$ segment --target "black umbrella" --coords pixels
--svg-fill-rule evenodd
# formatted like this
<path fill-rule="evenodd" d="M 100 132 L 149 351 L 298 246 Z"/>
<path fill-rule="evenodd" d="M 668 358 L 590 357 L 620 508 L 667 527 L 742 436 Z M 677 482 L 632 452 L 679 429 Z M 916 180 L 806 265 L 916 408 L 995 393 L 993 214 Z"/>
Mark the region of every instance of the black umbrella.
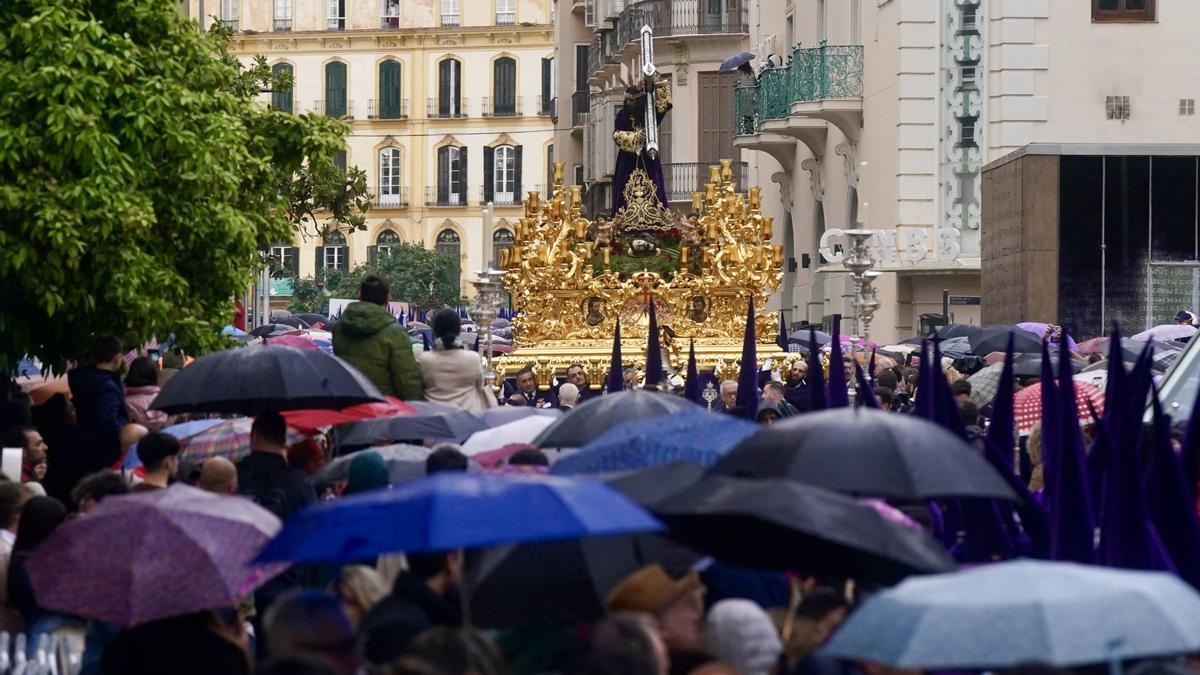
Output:
<path fill-rule="evenodd" d="M 812 337 L 808 329 L 804 329 L 793 332 L 789 336 L 789 343 L 801 345 L 807 350 L 819 349 L 831 342 L 832 336 L 822 331 L 815 331 L 815 335 L 816 339 L 815 343 L 811 341 Z"/>
<path fill-rule="evenodd" d="M 984 329 L 980 326 L 971 324 L 949 324 L 951 325 L 938 326 L 933 333 L 938 339 L 946 339 L 962 337 L 969 337 L 979 333 Z M 904 340 L 900 344 L 914 344 L 918 345 L 929 336 L 915 336 Z"/>
<path fill-rule="evenodd" d="M 267 411 L 315 409 L 339 409 L 363 403 L 384 401 L 384 397 L 369 380 L 346 362 L 318 350 L 307 350 L 275 345 L 257 345 L 222 351 L 203 356 L 177 373 L 163 386 L 152 407 L 170 414 L 192 412 L 255 415 Z"/>
<path fill-rule="evenodd" d="M 286 317 L 280 317 L 272 319 L 274 323 L 289 326 L 295 329 L 305 329 L 309 328 L 309 324 L 296 316 L 290 316 Z"/>
<path fill-rule="evenodd" d="M 642 390 L 633 390 L 604 395 L 584 402 L 543 431 L 534 441 L 534 445 L 541 448 L 572 448 L 581 447 L 619 423 L 639 419 L 669 414 L 680 411 L 698 409 L 696 405 L 681 397 L 662 393 Z"/>
<path fill-rule="evenodd" d="M 818 575 L 890 583 L 911 574 L 954 570 L 954 562 L 937 542 L 925 532 L 886 519 L 870 507 L 830 491 L 784 479 L 752 480 L 710 474 L 691 488 L 651 508 L 668 527 L 671 538 L 730 564 L 762 569 L 792 570 Z"/>
<path fill-rule="evenodd" d="M 600 477 L 604 482 L 643 507 L 649 508 L 693 486 L 706 474 L 706 469 L 701 465 L 690 462 L 676 462 L 651 468 L 610 474 Z"/>
<path fill-rule="evenodd" d="M 322 324 L 330 323 L 328 317 L 321 314 L 313 313 L 303 313 L 294 315 L 297 318 L 311 326 L 317 323 L 324 323 Z"/>
<path fill-rule="evenodd" d="M 621 535 L 572 540 L 511 545 L 467 552 L 464 573 L 469 582 L 472 623 L 485 628 L 512 628 L 536 618 L 548 619 L 559 626 L 592 623 L 606 614 L 605 597 L 622 578 L 649 564 L 658 563 L 675 576 L 685 574 L 700 556 L 658 535 Z"/>
<path fill-rule="evenodd" d="M 754 478 L 785 478 L 849 494 L 917 501 L 931 498 L 980 497 L 1016 500 L 1015 494 L 996 471 L 966 442 L 941 426 L 912 415 L 891 414 L 868 408 L 840 408 L 793 417 L 764 429 L 744 441 L 712 467 L 711 473 Z"/>
<path fill-rule="evenodd" d="M 1040 353 L 1026 353 L 1015 356 L 1013 362 L 1013 373 L 1018 377 L 1041 377 L 1042 357 Z M 1081 362 L 1070 359 L 1073 372 L 1079 373 L 1085 364 Z M 1054 372 L 1058 372 L 1059 355 L 1054 352 L 1050 358 Z"/>
<path fill-rule="evenodd" d="M 405 401 L 417 412 L 391 417 L 376 418 L 339 426 L 338 445 L 344 447 L 379 445 L 405 440 L 427 439 L 452 439 L 461 442 L 473 433 L 488 428 L 481 419 L 460 408 L 448 405 L 418 401 Z"/>
<path fill-rule="evenodd" d="M 1029 332 L 1014 326 L 996 325 L 983 327 L 980 331 L 968 336 L 970 346 L 974 354 L 984 356 L 994 352 L 1005 352 L 1011 333 L 1014 341 L 1014 352 L 1019 353 L 1027 352 L 1032 353 L 1041 353 L 1041 339 Z"/>
<path fill-rule="evenodd" d="M 296 330 L 294 326 L 278 323 L 269 323 L 256 327 L 248 333 L 254 337 L 267 337 L 282 334 Z"/>

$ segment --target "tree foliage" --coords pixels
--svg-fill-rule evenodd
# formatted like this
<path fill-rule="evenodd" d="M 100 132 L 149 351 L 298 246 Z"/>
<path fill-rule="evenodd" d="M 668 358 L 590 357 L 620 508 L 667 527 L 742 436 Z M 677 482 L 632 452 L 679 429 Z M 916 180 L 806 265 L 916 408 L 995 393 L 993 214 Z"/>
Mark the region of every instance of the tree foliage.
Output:
<path fill-rule="evenodd" d="M 256 99 L 273 81 L 264 58 L 245 68 L 228 50 L 229 31 L 216 29 L 203 33 L 169 0 L 5 0 L 0 6 L 0 140 L 0 369 L 28 353 L 55 367 L 87 355 L 95 335 L 116 334 L 130 346 L 173 333 L 182 347 L 195 353 L 219 345 L 218 331 L 233 316 L 232 299 L 246 288 L 260 251 L 275 241 L 291 239 L 293 223 L 280 177 L 296 175 L 307 161 L 323 167 L 342 146 L 346 125 L 319 115 L 297 116 L 266 108 Z"/>
<path fill-rule="evenodd" d="M 359 266 L 347 275 L 336 269 L 326 269 L 319 282 L 313 279 L 298 279 L 293 282 L 293 296 L 289 309 L 294 312 L 325 311 L 329 298 L 357 298 L 362 279 L 369 274 L 381 276 L 389 282 L 392 299 L 421 306 L 456 306 L 465 304 L 457 284 L 459 272 L 458 261 L 454 256 L 427 249 L 420 245 L 404 243 L 392 246 L 372 264 Z M 324 293 L 314 292 L 323 287 Z"/>

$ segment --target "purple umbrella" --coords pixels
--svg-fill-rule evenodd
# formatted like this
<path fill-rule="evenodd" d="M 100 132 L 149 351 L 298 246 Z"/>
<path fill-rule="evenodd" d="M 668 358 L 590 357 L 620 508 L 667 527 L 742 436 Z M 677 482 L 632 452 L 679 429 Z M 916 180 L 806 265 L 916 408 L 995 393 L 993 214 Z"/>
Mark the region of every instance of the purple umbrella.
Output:
<path fill-rule="evenodd" d="M 1025 331 L 1044 341 L 1046 340 L 1046 335 L 1049 325 L 1045 323 L 1033 322 L 1016 323 L 1016 327 Z M 1066 335 L 1067 348 L 1071 351 L 1078 351 L 1078 346 L 1070 336 Z"/>
<path fill-rule="evenodd" d="M 214 495 L 182 484 L 166 489 L 106 499 L 91 512 L 58 528 L 29 558 L 28 568 L 39 605 L 43 608 L 127 626 L 208 609 L 236 606 L 240 599 L 283 568 L 251 568 L 250 563 L 265 544 L 282 528 L 278 518 L 245 498 Z"/>

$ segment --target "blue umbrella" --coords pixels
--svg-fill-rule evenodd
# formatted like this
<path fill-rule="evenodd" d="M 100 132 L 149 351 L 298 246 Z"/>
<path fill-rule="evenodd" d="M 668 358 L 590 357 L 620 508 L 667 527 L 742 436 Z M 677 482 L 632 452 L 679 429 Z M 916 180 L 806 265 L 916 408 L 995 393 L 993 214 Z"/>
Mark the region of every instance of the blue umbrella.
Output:
<path fill-rule="evenodd" d="M 735 70 L 741 66 L 747 64 L 756 57 L 753 53 L 743 51 L 733 56 L 731 56 L 723 60 L 719 68 L 719 72 L 723 73 Z"/>
<path fill-rule="evenodd" d="M 259 556 L 259 562 L 343 562 L 371 559 L 379 555 L 398 552 L 428 552 L 492 547 L 500 544 L 567 539 L 660 530 L 662 525 L 633 502 L 597 480 L 556 477 L 452 473 L 441 473 L 394 489 L 377 491 L 310 506 L 289 520 Z"/>
<path fill-rule="evenodd" d="M 563 458 L 553 465 L 551 473 L 559 475 L 590 473 L 603 473 L 648 468 L 680 461 L 687 461 L 709 467 L 731 449 L 759 429 L 755 424 L 732 416 L 715 414 L 698 407 L 674 414 L 621 423 L 585 445 L 576 453 Z"/>
<path fill-rule="evenodd" d="M 871 598 L 844 623 L 823 651 L 831 656 L 907 669 L 946 670 L 999 670 L 1030 662 L 1069 667 L 1200 651 L 1200 595 L 1177 578 L 1166 573 L 1119 570 L 1073 564 L 1022 560 L 973 568 L 955 573 L 912 578 Z"/>

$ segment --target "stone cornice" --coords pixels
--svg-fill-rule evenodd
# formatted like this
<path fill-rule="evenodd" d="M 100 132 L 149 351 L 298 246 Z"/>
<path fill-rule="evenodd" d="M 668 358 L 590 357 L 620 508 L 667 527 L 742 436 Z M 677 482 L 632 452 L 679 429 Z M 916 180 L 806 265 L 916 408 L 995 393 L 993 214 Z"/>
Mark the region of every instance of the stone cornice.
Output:
<path fill-rule="evenodd" d="M 389 49 L 420 50 L 445 50 L 448 46 L 458 50 L 520 48 L 552 48 L 554 44 L 553 29 L 550 25 L 526 26 L 467 26 L 412 29 L 271 32 L 239 33 L 233 37 L 231 46 L 234 53 L 240 55 L 263 53 L 324 53 L 373 52 Z"/>

